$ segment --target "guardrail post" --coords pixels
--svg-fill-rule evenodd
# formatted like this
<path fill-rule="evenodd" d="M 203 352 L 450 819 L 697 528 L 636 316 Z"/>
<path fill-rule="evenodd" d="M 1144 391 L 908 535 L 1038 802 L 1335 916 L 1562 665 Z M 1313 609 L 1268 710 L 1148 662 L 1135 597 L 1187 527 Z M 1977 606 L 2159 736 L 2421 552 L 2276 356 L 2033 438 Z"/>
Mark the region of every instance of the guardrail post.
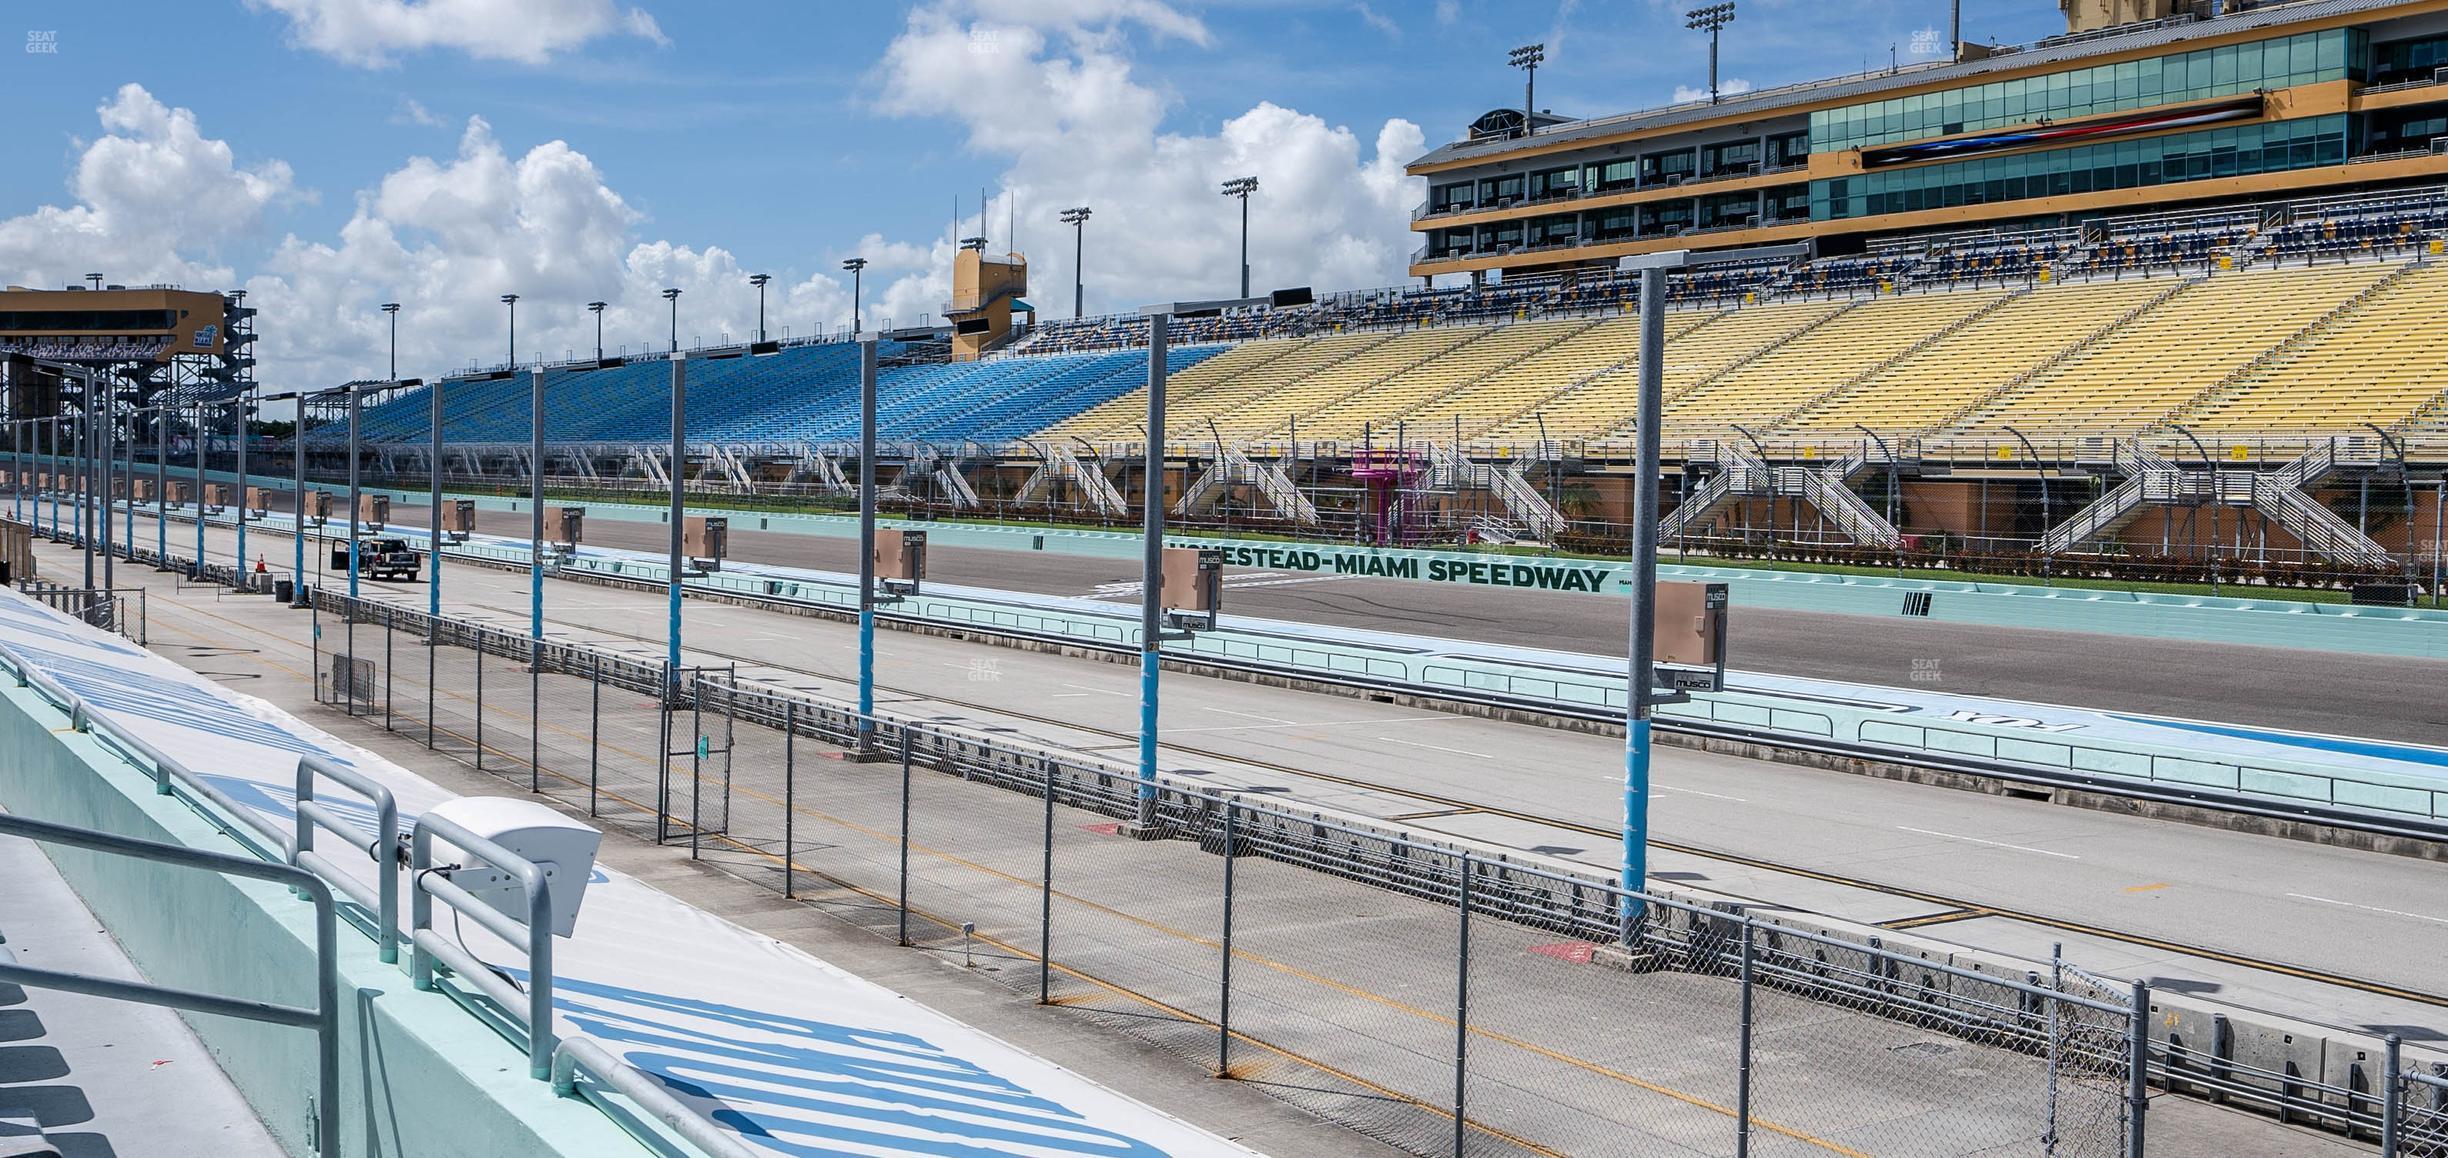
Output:
<path fill-rule="evenodd" d="M 2397 1158 L 2400 1150 L 2401 1110 L 2403 1076 L 2402 1075 L 2401 1036 L 2391 1033 L 2384 1036 L 2384 1055 L 2381 1110 L 2380 1158 Z"/>
<path fill-rule="evenodd" d="M 2148 1107 L 2150 988 L 2146 981 L 2136 980 L 2132 987 L 2128 1032 L 2127 1123 L 2124 1158 L 2140 1158 L 2146 1151 L 2146 1118 Z"/>

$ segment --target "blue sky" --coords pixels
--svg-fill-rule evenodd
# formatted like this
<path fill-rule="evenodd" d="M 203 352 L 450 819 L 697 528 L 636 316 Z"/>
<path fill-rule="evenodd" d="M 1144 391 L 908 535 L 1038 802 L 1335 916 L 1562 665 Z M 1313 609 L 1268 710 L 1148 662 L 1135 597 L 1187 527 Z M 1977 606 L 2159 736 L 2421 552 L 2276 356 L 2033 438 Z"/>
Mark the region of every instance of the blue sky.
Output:
<path fill-rule="evenodd" d="M 1235 221 L 1213 182 L 1245 170 L 1261 176 L 1252 258 L 1261 282 L 1340 288 L 1400 280 L 1416 186 L 1391 170 L 1487 108 L 1520 99 L 1505 48 L 1546 40 L 1539 103 L 1560 112 L 1597 116 L 1665 102 L 1705 79 L 1705 42 L 1682 28 L 1681 3 L 1253 0 L 948 0 L 920 5 L 782 0 L 277 0 L 104 3 L 13 4 L 25 33 L 55 33 L 56 51 L 0 56 L 17 148 L 0 173 L 0 277 L 48 285 L 99 268 L 117 280 L 247 284 L 266 311 L 267 377 L 329 378 L 370 369 L 371 302 L 403 299 L 403 362 L 426 371 L 498 354 L 498 293 L 520 291 L 524 353 L 578 342 L 589 297 L 613 299 L 613 342 L 643 343 L 660 309 L 655 284 L 683 285 L 683 340 L 753 326 L 743 270 L 777 275 L 776 328 L 844 325 L 849 308 L 837 261 L 852 251 L 876 255 L 867 304 L 912 322 L 942 298 L 940 250 L 955 196 L 973 217 L 981 185 L 997 199 L 986 228 L 1001 246 L 1012 207 L 1048 309 L 1068 298 L 1069 239 L 1051 219 L 1062 204 L 1094 204 L 1087 260 L 1091 310 L 1222 288 Z M 1727 33 L 1722 70 L 1730 80 L 1766 85 L 1875 66 L 1947 17 L 1941 3 L 1826 5 L 1750 0 Z M 1974 39 L 2027 41 L 2062 27 L 2053 5 L 1969 4 L 1965 32 Z"/>

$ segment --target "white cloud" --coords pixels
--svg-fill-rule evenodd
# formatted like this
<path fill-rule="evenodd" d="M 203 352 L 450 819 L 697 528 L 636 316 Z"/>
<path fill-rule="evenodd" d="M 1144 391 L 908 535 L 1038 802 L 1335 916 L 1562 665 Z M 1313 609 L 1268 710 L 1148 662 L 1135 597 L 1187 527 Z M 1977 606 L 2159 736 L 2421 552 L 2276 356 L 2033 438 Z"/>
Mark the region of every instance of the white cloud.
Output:
<path fill-rule="evenodd" d="M 1364 23 L 1389 37 L 1400 38 L 1403 29 L 1394 19 L 1379 11 L 1364 1 L 1354 5 L 1354 9 Z"/>
<path fill-rule="evenodd" d="M 614 0 L 247 0 L 249 7 L 277 13 L 289 19 L 291 40 L 301 47 L 362 67 L 386 67 L 403 54 L 434 50 L 457 50 L 473 57 L 534 64 L 602 37 L 625 35 L 667 44 L 653 17 L 638 7 L 621 8 Z"/>
<path fill-rule="evenodd" d="M 403 99 L 391 118 L 391 123 L 395 125 L 430 127 L 446 127 L 451 123 L 448 119 L 434 113 L 416 99 Z"/>
<path fill-rule="evenodd" d="M 1437 0 L 1434 9 L 1434 18 L 1440 26 L 1450 26 L 1457 22 L 1460 12 L 1458 0 Z"/>
<path fill-rule="evenodd" d="M 681 287 L 679 335 L 683 344 L 749 337 L 755 326 L 756 294 L 734 253 L 723 248 L 637 238 L 642 217 L 608 186 L 593 162 L 564 142 L 551 140 L 514 157 L 481 118 L 469 120 L 455 158 L 413 158 L 363 194 L 335 244 L 288 238 L 247 282 L 251 302 L 260 308 L 267 376 L 307 383 L 335 381 L 377 371 L 387 334 L 379 303 L 400 301 L 401 372 L 427 375 L 500 361 L 509 350 L 503 293 L 519 293 L 518 341 L 521 360 L 592 353 L 595 323 L 583 304 L 603 299 L 607 349 L 662 349 L 671 325 L 661 288 Z M 845 326 L 849 315 L 847 287 L 818 275 L 800 283 L 769 286 L 768 327 L 773 335 Z"/>
<path fill-rule="evenodd" d="M 288 165 L 274 160 L 254 167 L 239 166 L 228 143 L 203 137 L 193 111 L 166 106 L 141 86 L 129 83 L 96 111 L 106 134 L 84 145 L 68 186 L 75 203 L 65 207 L 45 205 L 28 214 L 0 221 L 0 273 L 11 284 L 64 285 L 94 270 L 121 284 L 173 282 L 200 288 L 219 288 L 235 280 L 235 273 L 215 260 L 223 245 L 264 229 L 266 211 L 300 198 Z"/>
<path fill-rule="evenodd" d="M 1710 93 L 1705 86 L 1678 85 L 1674 90 L 1673 103 L 1705 101 Z M 1721 78 L 1719 85 L 1720 99 L 1750 92 L 1754 87 L 1751 81 L 1739 78 Z"/>
<path fill-rule="evenodd" d="M 955 0 L 914 10 L 880 65 L 880 108 L 891 114 L 948 118 L 963 126 L 969 148 L 1008 164 L 983 219 L 999 245 L 1014 198 L 1021 214 L 1021 248 L 1030 254 L 1034 300 L 1053 316 L 1066 316 L 1073 271 L 1071 238 L 1053 219 L 1059 207 L 1086 204 L 1095 210 L 1086 230 L 1088 296 L 1092 313 L 1160 299 L 1227 293 L 1237 287 L 1238 206 L 1219 195 L 1218 181 L 1255 174 L 1262 185 L 1250 204 L 1252 288 L 1307 284 L 1333 289 L 1400 282 L 1412 244 L 1406 217 L 1422 190 L 1401 168 L 1426 148 L 1422 132 L 1410 121 L 1388 120 L 1369 139 L 1307 113 L 1263 102 L 1201 135 L 1163 131 L 1166 96 L 1135 78 L 1123 50 L 1132 29 L 1177 36 L 1177 14 L 1154 5 L 1093 2 L 1035 6 Z M 895 311 L 932 311 L 943 296 L 940 273 L 895 284 L 885 297 Z M 1101 10 L 1103 23 L 1043 11 L 1054 8 Z"/>

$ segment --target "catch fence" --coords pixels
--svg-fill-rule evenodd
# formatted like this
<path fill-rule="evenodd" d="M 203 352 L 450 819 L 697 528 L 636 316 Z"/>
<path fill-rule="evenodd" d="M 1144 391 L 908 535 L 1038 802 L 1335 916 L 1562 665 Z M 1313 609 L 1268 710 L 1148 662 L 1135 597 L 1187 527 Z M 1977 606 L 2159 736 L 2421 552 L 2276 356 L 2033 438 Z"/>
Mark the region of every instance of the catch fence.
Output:
<path fill-rule="evenodd" d="M 2190 1093 L 2184 1049 L 2152 1031 L 2149 989 L 2064 965 L 2006 966 L 1725 903 L 1624 892 L 1599 876 L 1425 839 L 1280 800 L 1136 779 L 1131 769 L 851 708 L 724 670 L 687 669 L 317 592 L 323 701 L 618 826 L 1004 985 L 1412 1153 L 1438 1155 L 1749 1153 L 2126 1155 L 2144 1153 L 2153 1084 Z M 2392 1063 L 2356 1088 L 2222 1071 L 2232 1097 L 2267 1097 L 2308 1122 L 2395 1145 L 2394 1155 L 2448 1158 L 2448 1078 Z"/>

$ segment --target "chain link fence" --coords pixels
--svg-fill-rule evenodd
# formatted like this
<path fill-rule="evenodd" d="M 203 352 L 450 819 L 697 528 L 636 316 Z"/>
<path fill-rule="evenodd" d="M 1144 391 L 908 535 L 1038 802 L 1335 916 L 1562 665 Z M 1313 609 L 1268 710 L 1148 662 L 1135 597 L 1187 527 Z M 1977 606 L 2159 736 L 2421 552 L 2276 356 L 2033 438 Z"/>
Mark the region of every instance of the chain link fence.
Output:
<path fill-rule="evenodd" d="M 2149 990 L 2064 964 L 1984 964 L 1781 913 L 1624 892 L 1603 878 L 1415 838 L 1263 797 L 1136 781 L 1130 770 L 852 709 L 721 670 L 684 670 L 317 592 L 318 672 L 332 673 L 323 701 L 629 831 L 957 966 L 1414 1154 L 1459 1156 L 1588 1154 L 2129 1155 L 2145 1151 L 2151 1084 L 2184 1094 L 2215 1081 L 2221 1096 L 2429 1158 L 2448 1158 L 2448 1075 L 2395 1062 L 2336 1084 L 2294 1073 L 2266 1083 L 2228 1061 L 2211 1068 L 2152 1025 Z"/>

